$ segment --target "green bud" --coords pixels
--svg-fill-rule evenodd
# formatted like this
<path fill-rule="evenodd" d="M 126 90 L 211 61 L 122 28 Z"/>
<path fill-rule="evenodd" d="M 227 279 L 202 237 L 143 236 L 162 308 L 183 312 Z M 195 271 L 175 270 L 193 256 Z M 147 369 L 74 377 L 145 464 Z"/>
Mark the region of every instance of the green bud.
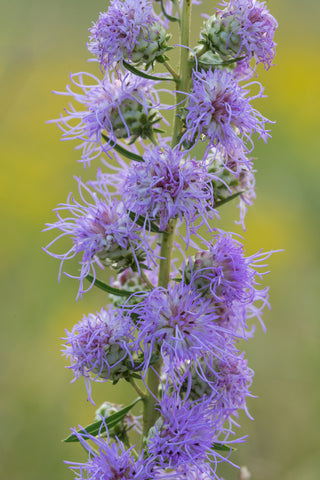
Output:
<path fill-rule="evenodd" d="M 147 68 L 153 65 L 155 61 L 159 61 L 161 63 L 166 60 L 165 52 L 169 50 L 167 43 L 171 36 L 169 35 L 161 24 L 157 23 L 147 28 L 142 28 L 136 45 L 131 55 L 130 60 L 137 65 L 144 64 Z"/>
<path fill-rule="evenodd" d="M 133 99 L 128 99 L 120 104 L 120 113 L 118 109 L 113 110 L 110 117 L 113 129 L 113 133 L 116 138 L 140 137 L 144 139 L 149 138 L 153 135 L 153 125 L 159 121 L 159 118 L 156 111 L 150 108 L 146 114 L 144 105 Z"/>
<path fill-rule="evenodd" d="M 219 15 L 212 15 L 204 24 L 204 26 L 200 34 L 203 39 L 200 43 L 205 44 L 208 48 L 214 52 L 218 52 L 226 57 L 233 56 L 239 53 L 241 45 L 241 39 L 238 33 L 240 29 L 240 25 L 238 20 L 234 16 L 230 15 L 223 17 Z"/>

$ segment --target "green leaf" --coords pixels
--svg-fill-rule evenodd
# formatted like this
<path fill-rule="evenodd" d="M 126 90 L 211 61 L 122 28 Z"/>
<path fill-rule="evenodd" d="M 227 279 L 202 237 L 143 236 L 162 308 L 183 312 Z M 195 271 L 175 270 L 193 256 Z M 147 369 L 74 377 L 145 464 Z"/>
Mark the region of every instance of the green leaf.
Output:
<path fill-rule="evenodd" d="M 84 438 L 90 438 L 89 435 L 96 437 L 100 434 L 106 432 L 106 428 L 110 429 L 122 420 L 127 414 L 141 399 L 140 397 L 133 402 L 129 405 L 125 407 L 121 410 L 111 415 L 103 420 L 100 420 L 89 425 L 82 429 L 76 432 Z M 67 443 L 71 443 L 80 442 L 76 434 L 72 434 L 62 441 Z"/>
<path fill-rule="evenodd" d="M 117 296 L 127 296 L 125 297 L 132 295 L 133 292 L 132 292 L 125 290 L 121 290 L 110 286 L 97 279 L 95 281 L 94 279 L 91 275 L 87 275 L 85 278 L 92 283 L 94 283 L 94 287 L 95 286 L 108 293 Z"/>
<path fill-rule="evenodd" d="M 164 0 L 161 0 L 161 9 L 164 15 L 169 21 L 174 22 L 179 22 L 180 24 L 180 19 L 176 17 L 174 17 L 170 15 L 166 12 L 165 7 L 163 1 Z"/>
<path fill-rule="evenodd" d="M 141 215 L 137 216 L 134 212 L 130 211 L 129 212 L 129 217 L 138 225 L 142 227 L 145 225 L 145 221 L 145 217 Z M 154 223 L 151 221 L 147 222 L 146 221 L 147 225 L 149 222 L 151 232 L 156 233 L 161 233 L 158 226 Z"/>
<path fill-rule="evenodd" d="M 157 81 L 163 81 L 168 80 L 176 82 L 176 79 L 169 77 L 158 77 L 144 73 L 134 67 L 130 64 L 123 60 L 123 64 L 127 70 L 128 70 L 132 73 L 143 78 L 144 78 Z"/>
<path fill-rule="evenodd" d="M 127 150 L 119 145 L 115 142 L 109 139 L 106 135 L 102 134 L 102 136 L 111 146 L 116 151 L 120 154 L 131 160 L 137 161 L 140 162 L 144 162 L 143 158 L 140 156 L 134 153 Z"/>
<path fill-rule="evenodd" d="M 245 193 L 242 191 L 240 192 L 238 192 L 232 195 L 226 199 L 219 201 L 214 204 L 214 208 L 219 208 L 223 205 L 231 201 L 243 193 Z"/>
<path fill-rule="evenodd" d="M 226 451 L 230 452 L 230 450 L 233 451 L 237 450 L 236 449 L 230 446 L 219 443 L 213 443 L 212 448 L 219 451 Z"/>
<path fill-rule="evenodd" d="M 202 61 L 200 58 L 198 61 L 200 64 L 210 66 L 214 66 L 212 67 L 219 66 L 226 66 L 237 62 L 240 61 L 245 58 L 244 56 L 242 57 L 238 57 L 230 60 L 226 60 L 221 62 L 210 62 Z"/>

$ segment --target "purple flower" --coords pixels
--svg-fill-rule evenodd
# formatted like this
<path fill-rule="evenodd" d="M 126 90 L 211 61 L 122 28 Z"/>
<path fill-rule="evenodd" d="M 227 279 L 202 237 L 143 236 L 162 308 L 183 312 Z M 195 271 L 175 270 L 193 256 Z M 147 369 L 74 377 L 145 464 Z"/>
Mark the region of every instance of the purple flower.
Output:
<path fill-rule="evenodd" d="M 265 124 L 268 120 L 250 105 L 250 101 L 255 98 L 262 97 L 262 86 L 259 93 L 254 97 L 249 97 L 249 91 L 239 85 L 232 74 L 222 70 L 193 72 L 193 90 L 189 95 L 189 105 L 187 109 L 186 125 L 187 130 L 183 138 L 194 141 L 201 135 L 205 135 L 204 140 L 209 139 L 209 149 L 213 146 L 232 157 L 234 152 L 243 152 L 242 158 L 245 153 L 251 151 L 253 147 L 251 135 L 256 132 L 265 142 L 270 135 L 265 128 Z"/>
<path fill-rule="evenodd" d="M 83 148 L 82 161 L 87 162 L 112 148 L 113 142 L 118 139 L 131 138 L 147 138 L 152 135 L 154 123 L 158 122 L 159 118 L 155 109 L 159 104 L 158 96 L 154 88 L 154 82 L 134 75 L 130 73 L 123 74 L 118 70 L 117 75 L 113 73 L 110 77 L 107 73 L 102 81 L 89 73 L 80 73 L 71 75 L 71 82 L 83 92 L 81 93 L 73 92 L 70 86 L 67 86 L 67 92 L 58 94 L 72 96 L 74 100 L 84 106 L 84 110 L 77 111 L 71 103 L 66 111 L 67 115 L 52 121 L 56 123 L 63 132 L 62 140 L 78 140 L 82 142 L 77 148 Z M 103 132 L 109 137 L 109 141 L 102 138 Z M 92 83 L 85 85 L 85 78 Z"/>
<path fill-rule="evenodd" d="M 167 146 L 163 148 L 149 148 L 143 156 L 144 163 L 134 162 L 131 167 L 126 173 L 122 188 L 124 203 L 129 206 L 132 211 L 151 220 L 159 222 L 160 230 L 164 230 L 168 225 L 169 220 L 177 217 L 186 220 L 187 228 L 200 216 L 206 221 L 209 210 L 213 203 L 211 182 L 214 176 L 209 173 L 205 164 L 194 159 L 183 158 L 185 153 Z"/>
<path fill-rule="evenodd" d="M 100 312 L 86 316 L 72 328 L 71 333 L 66 330 L 65 347 L 63 353 L 66 357 L 70 358 L 71 364 L 70 368 L 74 371 L 75 379 L 84 376 L 89 397 L 91 400 L 91 379 L 98 381 L 105 381 L 111 378 L 114 382 L 118 380 L 128 373 L 128 368 L 126 362 L 130 362 L 130 355 L 127 344 L 133 340 L 133 326 L 129 316 L 123 314 L 120 310 L 114 309 L 106 310 L 102 308 Z"/>
<path fill-rule="evenodd" d="M 89 39 L 88 47 L 89 51 L 97 57 L 102 67 L 105 69 L 122 60 L 129 60 L 136 64 L 144 63 L 148 66 L 153 64 L 157 57 L 161 57 L 167 49 L 166 41 L 169 39 L 164 29 L 153 12 L 152 3 L 148 0 L 112 0 L 109 8 L 106 13 L 101 13 L 98 20 L 89 31 L 91 35 Z"/>
<path fill-rule="evenodd" d="M 252 378 L 254 374 L 253 370 L 247 366 L 247 361 L 244 357 L 244 353 L 242 353 L 237 356 L 230 356 L 226 355 L 223 359 L 216 359 L 216 380 L 215 391 L 211 396 L 214 410 L 219 412 L 222 417 L 222 421 L 232 415 L 237 414 L 237 409 L 244 409 L 248 415 L 249 415 L 246 405 L 246 396 L 252 396 L 249 390 L 252 382 Z"/>
<path fill-rule="evenodd" d="M 210 469 L 206 463 L 202 463 L 197 462 L 197 466 L 191 463 L 182 465 L 173 470 L 172 469 L 168 472 L 164 469 L 159 469 L 154 472 L 152 479 L 159 480 L 212 480 Z"/>
<path fill-rule="evenodd" d="M 209 458 L 212 463 L 211 469 L 212 479 L 216 478 L 214 466 L 222 458 L 213 448 L 213 444 L 223 436 L 224 443 L 228 442 L 221 424 L 217 424 L 215 418 L 211 413 L 208 401 L 204 399 L 200 402 L 196 403 L 187 401 L 182 401 L 178 395 L 167 396 L 159 401 L 160 418 L 156 422 L 155 426 L 150 429 L 147 441 L 148 452 L 150 456 L 160 467 L 175 468 L 185 465 L 192 464 L 196 465 L 201 464 Z"/>
<path fill-rule="evenodd" d="M 241 153 L 238 157 L 235 152 L 231 158 L 212 148 L 207 158 L 207 162 L 210 166 L 208 170 L 216 175 L 212 183 L 213 187 L 213 194 L 215 202 L 225 201 L 233 194 L 240 193 L 239 198 L 240 220 L 235 223 L 240 224 L 245 231 L 244 221 L 248 206 L 251 206 L 256 197 L 255 190 L 255 177 L 251 162 L 245 159 L 245 163 Z"/>
<path fill-rule="evenodd" d="M 236 57 L 245 56 L 248 63 L 254 57 L 257 63 L 263 63 L 265 68 L 269 68 L 272 64 L 273 59 L 275 55 L 275 44 L 273 40 L 274 34 L 278 25 L 275 19 L 270 13 L 266 7 L 265 2 L 260 2 L 256 0 L 235 0 L 225 1 L 223 0 L 220 6 L 225 7 L 223 10 L 217 9 L 217 13 L 207 20 L 201 34 L 204 39 L 203 42 L 215 51 L 217 50 L 221 55 Z"/>
<path fill-rule="evenodd" d="M 79 203 L 71 193 L 66 204 L 60 204 L 55 210 L 58 219 L 55 223 L 47 224 L 46 230 L 51 230 L 56 228 L 62 232 L 59 236 L 50 243 L 44 250 L 52 256 L 61 260 L 59 279 L 61 275 L 62 268 L 65 261 L 73 258 L 82 253 L 80 276 L 73 278 L 80 278 L 79 296 L 85 291 L 83 285 L 83 279 L 92 272 L 95 278 L 95 264 L 100 267 L 111 266 L 121 271 L 130 266 L 139 270 L 139 262 L 144 260 L 149 254 L 147 241 L 140 238 L 138 233 L 140 229 L 130 218 L 124 205 L 116 199 L 112 199 L 108 191 L 98 175 L 97 188 L 92 190 L 78 178 L 79 193 L 82 203 Z M 62 238 L 71 236 L 73 246 L 65 253 L 60 254 L 51 252 L 48 248 Z M 62 216 L 65 211 L 66 216 Z"/>
<path fill-rule="evenodd" d="M 142 454 L 136 459 L 132 454 L 132 448 L 126 449 L 122 442 L 117 441 L 111 444 L 105 439 L 101 437 L 96 438 L 88 433 L 80 434 L 73 430 L 73 432 L 78 438 L 85 450 L 89 452 L 89 458 L 86 463 L 65 462 L 76 475 L 75 480 L 85 480 L 89 479 L 94 480 L 147 480 L 149 479 Z M 93 448 L 85 439 L 91 440 L 95 448 Z"/>
<path fill-rule="evenodd" d="M 266 331 L 265 325 L 262 320 L 263 309 L 266 307 L 270 309 L 269 298 L 269 288 L 267 287 L 260 290 L 256 290 L 252 302 L 245 304 L 235 300 L 232 304 L 227 306 L 225 303 L 219 301 L 215 302 L 216 310 L 219 317 L 218 323 L 222 327 L 229 331 L 230 331 L 239 336 L 247 339 L 252 337 L 255 330 L 255 326 L 249 325 L 249 320 L 257 318 L 263 330 Z"/>
<path fill-rule="evenodd" d="M 131 310 L 135 313 L 138 332 L 135 343 L 135 350 L 142 348 L 144 355 L 144 364 L 143 369 L 144 375 L 149 367 L 151 357 L 154 352 L 160 352 L 163 359 L 168 376 L 176 381 L 180 375 L 178 370 L 181 364 L 192 361 L 196 364 L 201 361 L 203 355 L 222 357 L 229 351 L 230 355 L 234 351 L 232 333 L 219 325 L 215 306 L 210 299 L 204 299 L 199 292 L 194 291 L 191 287 L 182 282 L 164 289 L 159 287 L 149 292 L 142 301 Z"/>
<path fill-rule="evenodd" d="M 244 257 L 244 248 L 241 243 L 233 239 L 230 234 L 220 234 L 216 236 L 215 243 L 209 245 L 210 249 L 206 251 L 201 251 L 197 252 L 194 258 L 185 270 L 185 278 L 192 285 L 194 289 L 202 293 L 202 295 L 226 306 L 230 307 L 235 301 L 244 304 L 252 304 L 256 296 L 257 288 L 256 276 L 261 278 L 264 273 L 260 273 L 257 269 L 266 265 L 258 265 L 271 255 L 271 253 L 258 253 L 249 257 Z"/>

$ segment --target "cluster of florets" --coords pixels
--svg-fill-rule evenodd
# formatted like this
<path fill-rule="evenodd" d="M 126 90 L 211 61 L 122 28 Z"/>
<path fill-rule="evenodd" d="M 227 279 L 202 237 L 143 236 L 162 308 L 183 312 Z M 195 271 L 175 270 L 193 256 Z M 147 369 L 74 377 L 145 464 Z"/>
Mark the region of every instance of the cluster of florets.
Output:
<path fill-rule="evenodd" d="M 218 9 L 214 15 L 208 18 L 201 33 L 202 38 L 201 42 L 224 59 L 229 59 L 235 57 L 242 57 L 247 65 L 253 57 L 257 63 L 263 63 L 267 69 L 271 66 L 275 53 L 275 44 L 273 39 L 277 24 L 276 20 L 269 12 L 264 3 L 254 0 L 233 0 L 227 1 L 223 0 L 221 5 L 225 9 Z"/>
<path fill-rule="evenodd" d="M 269 69 L 275 54 L 274 32 L 278 24 L 259 0 L 225 0 L 204 23 L 198 45 L 183 55 L 188 78 L 182 78 L 168 62 L 170 34 L 166 31 L 171 22 L 185 25 L 181 13 L 202 1 L 111 0 L 110 5 L 89 30 L 88 50 L 100 65 L 101 78 L 82 72 L 71 76 L 72 85 L 63 93 L 82 106 L 78 111 L 71 102 L 66 113 L 55 121 L 63 132 L 62 139 L 77 139 L 82 161 L 87 165 L 95 158 L 106 155 L 95 180 L 85 182 L 77 178 L 79 195 L 72 195 L 55 209 L 57 221 L 47 224 L 46 230 L 58 230 L 59 234 L 44 250 L 61 261 L 60 276 L 67 260 L 78 259 L 79 270 L 68 275 L 80 281 L 78 297 L 95 285 L 109 294 L 112 305 L 85 317 L 65 333 L 63 350 L 75 379 L 83 377 L 92 403 L 92 382 L 129 382 L 139 394 L 139 399 L 126 407 L 105 403 L 97 410 L 95 421 L 87 430 L 73 431 L 72 441 L 79 441 L 89 453 L 88 463 L 69 464 L 78 479 L 133 480 L 167 479 L 184 480 L 218 480 L 217 464 L 229 459 L 235 439 L 236 420 L 241 409 L 249 415 L 246 403 L 254 374 L 239 346 L 239 340 L 251 338 L 254 330 L 251 320 L 256 318 L 262 324 L 262 311 L 268 305 L 268 288 L 260 286 L 269 252 L 246 256 L 243 245 L 235 235 L 218 229 L 219 209 L 226 202 L 238 197 L 242 227 L 246 211 L 255 198 L 254 165 L 249 155 L 253 148 L 253 134 L 266 141 L 270 135 L 266 127 L 267 120 L 253 106 L 253 100 L 264 97 L 262 85 L 254 95 L 251 90 L 256 82 L 241 84 L 255 73 L 255 64 L 262 63 Z M 162 95 L 170 90 L 156 89 L 162 80 L 175 82 L 176 105 L 173 141 L 168 139 L 159 128 L 163 110 L 171 110 L 162 101 Z M 143 434 L 142 448 L 138 453 L 130 447 L 130 429 Z M 144 425 L 129 411 L 141 399 L 144 404 Z M 185 259 L 179 267 L 171 260 L 172 249 Z M 156 63 L 162 63 L 169 73 L 152 73 Z M 52 251 L 52 245 L 60 245 L 64 253 Z M 176 227 L 180 236 L 175 241 L 173 235 Z M 104 276 L 106 269 L 111 269 L 111 278 Z M 204 144 L 203 153 L 193 147 Z"/>
<path fill-rule="evenodd" d="M 122 186 L 123 201 L 136 213 L 145 216 L 147 220 L 156 221 L 162 231 L 166 229 L 170 220 L 178 217 L 181 221 L 185 219 L 187 226 L 192 226 L 195 220 L 200 216 L 205 220 L 213 206 L 212 183 L 214 175 L 209 173 L 205 163 L 186 157 L 182 151 L 166 146 L 162 149 L 158 147 L 146 150 L 141 163 L 133 163 L 126 173 Z"/>
<path fill-rule="evenodd" d="M 253 149 L 252 136 L 255 132 L 265 141 L 269 135 L 265 127 L 267 120 L 256 110 L 250 104 L 249 90 L 239 84 L 232 74 L 225 70 L 215 70 L 193 72 L 193 90 L 189 95 L 189 104 L 186 119 L 186 136 L 188 140 L 193 142 L 200 136 L 205 140 L 209 140 L 208 148 L 214 147 L 225 152 L 232 157 L 235 152 L 244 152 L 241 156 Z M 257 96 L 262 97 L 262 89 Z"/>
<path fill-rule="evenodd" d="M 157 93 L 154 87 L 154 82 L 128 73 L 117 72 L 110 75 L 106 73 L 102 81 L 94 76 L 86 73 L 71 75 L 71 81 L 82 93 L 74 92 L 68 85 L 65 95 L 72 96 L 74 100 L 86 108 L 82 111 L 77 111 L 71 103 L 68 111 L 66 110 L 67 115 L 54 120 L 63 132 L 62 138 L 66 140 L 71 139 L 81 140 L 78 148 L 82 148 L 82 161 L 87 162 L 94 158 L 111 149 L 117 139 L 144 139 L 152 137 L 154 133 L 154 127 L 160 120 L 157 109 L 159 101 Z"/>
<path fill-rule="evenodd" d="M 91 34 L 88 45 L 89 51 L 97 57 L 102 67 L 106 69 L 116 62 L 120 62 L 124 60 L 128 60 L 138 65 L 142 63 L 148 66 L 153 64 L 155 60 L 164 61 L 164 55 L 168 48 L 167 43 L 169 37 L 154 12 L 151 1 L 147 0 L 112 0 L 108 12 L 100 14 L 99 19 L 89 30 Z"/>

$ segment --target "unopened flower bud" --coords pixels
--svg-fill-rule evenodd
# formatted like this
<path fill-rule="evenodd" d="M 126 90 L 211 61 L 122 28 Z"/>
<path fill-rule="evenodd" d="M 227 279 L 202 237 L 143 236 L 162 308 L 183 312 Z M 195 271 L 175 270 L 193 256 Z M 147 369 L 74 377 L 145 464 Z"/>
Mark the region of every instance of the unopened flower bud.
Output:
<path fill-rule="evenodd" d="M 227 56 L 231 55 L 232 56 L 236 55 L 239 51 L 241 47 L 241 39 L 238 33 L 240 28 L 239 21 L 232 15 L 225 17 L 218 14 L 215 14 L 206 21 L 200 35 L 203 39 L 203 43 L 209 48 L 215 52 L 217 51 L 223 55 Z"/>
<path fill-rule="evenodd" d="M 167 43 L 171 36 L 172 35 L 167 34 L 163 26 L 159 23 L 156 23 L 147 29 L 143 27 L 141 30 L 135 46 L 130 56 L 131 63 L 139 64 L 145 64 L 146 68 L 153 64 L 156 60 L 161 63 L 166 60 L 165 53 L 168 49 Z"/>
<path fill-rule="evenodd" d="M 153 125 L 160 120 L 156 111 L 150 108 L 147 112 L 144 105 L 134 99 L 126 99 L 121 103 L 119 107 L 113 109 L 110 116 L 110 122 L 112 126 L 112 131 L 115 137 L 118 138 L 140 137 L 144 139 L 151 137 L 153 132 Z"/>

